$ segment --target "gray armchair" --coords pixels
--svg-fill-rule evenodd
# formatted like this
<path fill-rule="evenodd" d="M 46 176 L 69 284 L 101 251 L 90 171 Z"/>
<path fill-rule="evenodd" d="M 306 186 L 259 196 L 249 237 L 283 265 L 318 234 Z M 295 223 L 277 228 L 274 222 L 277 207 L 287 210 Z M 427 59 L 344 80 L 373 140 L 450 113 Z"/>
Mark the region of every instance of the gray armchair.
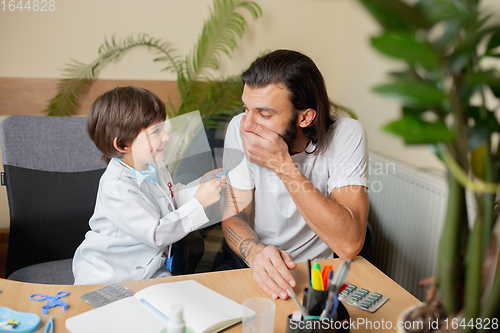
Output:
<path fill-rule="evenodd" d="M 10 212 L 10 229 L 6 272 L 8 279 L 26 282 L 54 284 L 73 284 L 72 258 L 76 249 L 83 240 L 89 228 L 88 222 L 93 213 L 99 180 L 106 167 L 105 163 L 99 160 L 101 154 L 87 135 L 85 124 L 86 117 L 53 117 L 14 115 L 6 118 L 0 126 L 0 136 L 4 169 L 2 184 L 6 185 Z M 174 250 L 182 259 L 173 274 L 193 273 L 203 253 L 203 238 L 195 233 L 177 243 Z"/>

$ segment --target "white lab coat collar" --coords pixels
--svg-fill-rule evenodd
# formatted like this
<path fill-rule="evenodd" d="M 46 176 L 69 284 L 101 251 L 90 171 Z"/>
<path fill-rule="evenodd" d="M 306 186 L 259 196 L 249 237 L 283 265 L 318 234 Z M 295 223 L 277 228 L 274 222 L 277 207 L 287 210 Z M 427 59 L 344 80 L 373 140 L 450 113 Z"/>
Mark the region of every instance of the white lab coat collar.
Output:
<path fill-rule="evenodd" d="M 159 162 L 157 166 L 157 171 L 159 183 L 154 183 L 145 179 L 144 177 L 140 177 L 135 173 L 131 170 L 131 167 L 127 165 L 123 165 L 118 161 L 114 159 L 110 159 L 110 166 L 113 168 L 118 168 L 123 171 L 121 171 L 121 176 L 129 178 L 134 180 L 138 185 L 142 191 L 150 193 L 154 196 L 166 196 L 173 209 L 177 209 L 173 200 L 171 193 L 167 184 L 173 180 L 169 179 L 164 178 L 169 178 L 167 172 L 162 168 L 166 168 L 165 164 Z"/>

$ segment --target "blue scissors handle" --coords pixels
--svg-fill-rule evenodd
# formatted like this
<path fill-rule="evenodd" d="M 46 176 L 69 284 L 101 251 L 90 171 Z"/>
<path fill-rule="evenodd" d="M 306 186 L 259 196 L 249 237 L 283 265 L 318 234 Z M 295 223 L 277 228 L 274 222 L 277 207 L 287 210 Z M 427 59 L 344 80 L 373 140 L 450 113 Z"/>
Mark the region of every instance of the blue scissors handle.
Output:
<path fill-rule="evenodd" d="M 40 294 L 41 293 L 37 293 L 30 295 L 30 298 L 31 300 L 40 301 L 46 300 L 48 297 L 48 295 Z"/>
<path fill-rule="evenodd" d="M 54 296 L 49 296 L 45 294 L 36 293 L 31 295 L 30 298 L 31 300 L 40 301 L 46 300 L 50 297 L 60 298 L 65 297 L 69 295 L 69 292 L 67 291 L 60 291 Z"/>

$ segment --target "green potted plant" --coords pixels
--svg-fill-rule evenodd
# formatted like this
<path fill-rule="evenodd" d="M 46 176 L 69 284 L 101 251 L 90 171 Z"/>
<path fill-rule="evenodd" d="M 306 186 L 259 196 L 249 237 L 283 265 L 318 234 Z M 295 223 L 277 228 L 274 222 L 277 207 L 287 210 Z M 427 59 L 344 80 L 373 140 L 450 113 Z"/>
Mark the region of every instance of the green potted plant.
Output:
<path fill-rule="evenodd" d="M 399 99 L 402 105 L 400 118 L 385 125 L 384 129 L 403 138 L 406 144 L 428 144 L 447 167 L 449 194 L 445 224 L 440 241 L 437 272 L 426 306 L 417 310 L 417 317 L 427 317 L 433 311 L 437 313 L 444 328 L 466 331 L 480 331 L 488 328 L 498 330 L 498 320 L 500 305 L 500 266 L 498 260 L 498 240 L 493 231 L 498 222 L 495 200 L 498 189 L 500 165 L 500 146 L 495 138 L 500 134 L 500 126 L 495 113 L 499 111 L 498 100 L 500 96 L 500 74 L 492 59 L 500 59 L 500 23 L 492 21 L 493 13 L 489 10 L 482 10 L 479 0 L 422 0 L 409 2 L 400 0 L 358 0 L 382 26 L 382 33 L 370 39 L 372 46 L 382 53 L 396 59 L 405 65 L 403 69 L 390 73 L 391 82 L 374 87 L 374 92 Z M 466 189 L 471 191 L 477 205 L 477 212 L 473 225 L 469 227 L 466 201 Z"/>
<path fill-rule="evenodd" d="M 143 33 L 133 34 L 118 42 L 114 37 L 105 40 L 98 50 L 98 57 L 89 64 L 73 60 L 63 69 L 64 78 L 59 81 L 57 94 L 50 102 L 45 112 L 51 116 L 70 116 L 76 113 L 81 96 L 86 93 L 101 68 L 111 62 L 119 61 L 124 54 L 132 49 L 143 47 L 148 48 L 154 56 L 153 61 L 166 63 L 163 71 L 174 71 L 177 76 L 177 84 L 181 99 L 181 104 L 177 108 L 170 101 L 166 101 L 167 111 L 170 117 L 182 115 L 198 109 L 205 129 L 217 128 L 220 120 L 240 112 L 241 98 L 243 87 L 240 76 L 232 76 L 225 78 L 215 78 L 210 74 L 210 70 L 217 70 L 219 66 L 219 61 L 222 54 L 230 55 L 237 45 L 237 40 L 242 37 L 248 28 L 247 20 L 243 14 L 247 12 L 255 19 L 259 18 L 262 14 L 260 7 L 254 1 L 238 0 L 214 0 L 208 19 L 204 23 L 201 33 L 191 52 L 185 56 L 178 55 L 170 43 Z M 185 137 L 179 140 L 188 144 L 176 146 L 177 152 L 171 152 L 179 162 L 197 131 L 195 125 L 192 130 L 188 129 L 182 132 Z"/>

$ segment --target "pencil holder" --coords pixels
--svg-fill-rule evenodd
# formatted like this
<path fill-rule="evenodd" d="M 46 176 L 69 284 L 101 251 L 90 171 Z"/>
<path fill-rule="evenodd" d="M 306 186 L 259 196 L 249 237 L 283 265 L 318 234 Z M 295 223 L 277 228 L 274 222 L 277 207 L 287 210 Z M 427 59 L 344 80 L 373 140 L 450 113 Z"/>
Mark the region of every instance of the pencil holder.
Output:
<path fill-rule="evenodd" d="M 346 333 L 350 331 L 349 320 L 349 315 L 346 309 L 343 304 L 339 304 L 337 311 L 337 318 L 335 319 L 326 318 L 322 320 L 319 320 L 319 316 L 311 316 L 306 318 L 305 320 L 297 321 L 292 320 L 292 315 L 287 316 L 287 326 L 286 333 L 328 333 L 332 332 L 341 333 Z"/>
<path fill-rule="evenodd" d="M 322 291 L 311 288 L 313 287 L 309 287 L 304 289 L 304 299 L 303 304 L 307 311 L 309 315 L 314 316 L 320 316 L 322 312 L 325 307 L 328 296 L 328 291 Z"/>

